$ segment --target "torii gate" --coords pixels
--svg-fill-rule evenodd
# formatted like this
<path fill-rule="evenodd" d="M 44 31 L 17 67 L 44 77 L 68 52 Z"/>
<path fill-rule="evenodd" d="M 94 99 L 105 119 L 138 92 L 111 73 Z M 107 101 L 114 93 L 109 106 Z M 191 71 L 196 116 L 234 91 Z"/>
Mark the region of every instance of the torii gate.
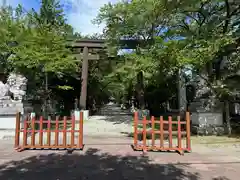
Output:
<path fill-rule="evenodd" d="M 68 47 L 75 49 L 80 49 L 80 52 L 76 53 L 75 54 L 77 58 L 77 60 L 82 60 L 82 65 L 81 84 L 80 103 L 79 102 L 80 108 L 80 109 L 85 110 L 86 110 L 87 92 L 88 72 L 88 61 L 91 60 L 99 60 L 100 58 L 98 54 L 96 55 L 97 54 L 94 55 L 90 54 L 92 49 L 106 49 L 107 47 L 105 43 L 105 40 L 102 39 L 98 40 L 88 40 L 84 39 L 82 40 L 77 40 L 69 44 Z M 142 43 L 147 43 L 146 41 L 140 40 L 121 40 L 120 43 L 121 48 L 124 49 L 136 49 L 137 46 L 140 46 L 144 44 Z"/>

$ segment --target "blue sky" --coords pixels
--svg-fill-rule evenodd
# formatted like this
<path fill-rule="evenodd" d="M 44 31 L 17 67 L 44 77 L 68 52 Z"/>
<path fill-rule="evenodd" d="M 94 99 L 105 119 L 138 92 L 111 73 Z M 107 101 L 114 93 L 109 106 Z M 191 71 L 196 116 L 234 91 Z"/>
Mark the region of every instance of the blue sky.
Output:
<path fill-rule="evenodd" d="M 75 31 L 79 32 L 84 35 L 96 33 L 101 33 L 104 27 L 104 24 L 100 26 L 94 25 L 93 25 L 91 21 L 96 17 L 100 8 L 100 7 L 109 2 L 115 3 L 120 0 L 61 0 L 61 2 L 65 7 L 65 13 L 67 17 L 69 24 L 70 24 L 74 27 Z M 7 3 L 13 6 L 17 6 L 15 5 L 20 4 L 26 9 L 30 9 L 32 8 L 37 9 L 39 8 L 40 0 L 5 0 Z M 0 5 L 1 5 L 4 0 L 0 0 Z"/>

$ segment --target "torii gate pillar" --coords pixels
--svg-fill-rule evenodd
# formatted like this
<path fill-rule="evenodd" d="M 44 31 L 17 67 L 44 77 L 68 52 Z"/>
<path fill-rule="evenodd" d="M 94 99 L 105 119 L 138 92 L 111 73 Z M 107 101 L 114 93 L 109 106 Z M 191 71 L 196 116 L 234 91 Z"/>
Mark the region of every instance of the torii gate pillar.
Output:
<path fill-rule="evenodd" d="M 81 84 L 80 102 L 80 109 L 85 110 L 86 110 L 87 93 L 87 89 L 88 73 L 88 47 L 85 46 L 83 49 L 83 56 L 82 67 Z"/>

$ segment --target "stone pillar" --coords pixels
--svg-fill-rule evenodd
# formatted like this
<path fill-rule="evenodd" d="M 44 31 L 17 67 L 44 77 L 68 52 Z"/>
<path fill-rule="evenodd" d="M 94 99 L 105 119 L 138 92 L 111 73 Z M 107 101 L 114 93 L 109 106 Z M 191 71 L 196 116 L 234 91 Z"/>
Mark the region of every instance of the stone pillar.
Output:
<path fill-rule="evenodd" d="M 81 81 L 81 87 L 80 104 L 80 109 L 86 110 L 87 93 L 87 86 L 88 70 L 88 47 L 84 47 L 83 52 L 82 70 Z"/>

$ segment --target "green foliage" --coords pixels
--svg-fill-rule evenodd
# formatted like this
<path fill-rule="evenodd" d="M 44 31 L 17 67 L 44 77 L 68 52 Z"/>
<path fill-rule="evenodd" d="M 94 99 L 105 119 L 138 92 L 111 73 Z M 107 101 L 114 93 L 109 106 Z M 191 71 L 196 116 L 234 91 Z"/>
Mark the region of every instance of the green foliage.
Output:
<path fill-rule="evenodd" d="M 79 33 L 73 33 L 73 29 L 67 22 L 59 0 L 42 0 L 40 11 L 32 10 L 26 13 L 20 5 L 14 9 L 10 7 L 1 7 L 0 12 L 0 71 L 7 73 L 14 70 L 25 74 L 34 86 L 33 91 L 42 90 L 44 83 L 44 77 L 49 73 L 49 82 L 56 77 L 65 83 L 56 85 L 56 89 L 64 91 L 74 88 L 61 78 L 67 75 L 77 77 L 79 73 L 77 66 L 70 50 L 66 48 L 67 39 L 99 39 L 106 38 L 109 54 L 117 55 L 117 50 L 121 47 L 120 40 L 125 39 L 137 39 L 142 41 L 132 53 L 109 59 L 105 56 L 107 52 L 100 52 L 101 61 L 89 62 L 89 82 L 88 95 L 98 100 L 111 95 L 117 96 L 118 99 L 124 98 L 129 100 L 136 85 L 136 77 L 138 73 L 143 72 L 146 92 L 146 96 L 155 103 L 156 98 L 159 103 L 173 98 L 176 93 L 177 73 L 179 69 L 189 68 L 193 74 L 200 75 L 203 70 L 208 69 L 205 76 L 208 85 L 220 96 L 233 93 L 238 87 L 233 85 L 237 78 L 229 79 L 239 70 L 240 64 L 239 58 L 240 6 L 238 2 L 227 0 L 174 0 L 170 1 L 162 0 L 142 0 L 122 1 L 115 4 L 108 3 L 102 7 L 94 23 L 107 23 L 103 35 L 96 34 L 91 36 L 84 36 Z"/>
<path fill-rule="evenodd" d="M 27 34 L 27 31 L 23 24 L 27 22 L 23 15 L 22 8 L 23 7 L 19 6 L 15 9 L 16 14 L 15 16 L 13 15 L 14 11 L 12 7 L 1 7 L 0 10 L 0 27 L 1 25 L 0 34 L 1 39 L 0 43 L 0 47 L 1 65 L 1 71 L 6 73 L 10 69 L 12 68 L 9 63 L 8 61 L 8 57 L 10 57 L 12 53 L 12 47 L 18 42 L 23 40 L 25 35 Z"/>
<path fill-rule="evenodd" d="M 66 48 L 66 43 L 65 39 L 55 32 L 48 31 L 47 29 L 38 29 L 31 32 L 31 37 L 23 42 L 18 46 L 13 49 L 14 55 L 11 59 L 15 67 L 36 68 L 42 69 L 46 72 L 60 72 L 64 73 L 69 71 L 74 70 L 75 64 L 74 59 L 72 55 L 70 50 Z"/>
<path fill-rule="evenodd" d="M 199 0 L 169 1 L 161 0 L 133 0 L 132 2 L 124 1 L 114 4 L 108 4 L 101 8 L 100 13 L 94 22 L 99 23 L 106 22 L 105 36 L 108 40 L 110 47 L 118 49 L 120 45 L 119 40 L 124 39 L 140 39 L 144 41 L 137 50 L 136 52 L 129 55 L 125 55 L 125 63 L 119 64 L 110 75 L 106 76 L 107 81 L 115 81 L 115 92 L 120 87 L 121 90 L 126 92 L 128 81 L 133 81 L 139 71 L 144 71 L 146 86 L 153 86 L 156 88 L 167 83 L 170 78 L 174 78 L 178 69 L 186 67 L 190 68 L 193 74 L 201 75 L 203 69 L 211 64 L 212 71 L 207 71 L 207 85 L 211 87 L 220 96 L 227 92 L 230 93 L 230 86 L 225 84 L 228 77 L 238 71 L 240 66 L 239 55 L 239 36 L 237 36 L 239 29 L 240 6 L 237 2 L 225 0 L 217 0 L 213 1 Z M 221 69 L 224 56 L 228 56 L 228 60 L 224 62 L 225 68 Z M 148 43 L 151 38 L 154 43 Z"/>
<path fill-rule="evenodd" d="M 5 57 L 5 64 L 8 63 L 7 67 L 14 70 L 26 72 L 29 69 L 38 69 L 39 72 L 46 71 L 44 72 L 67 73 L 72 72 L 76 70 L 76 66 L 70 50 L 66 48 L 66 44 L 67 32 L 70 32 L 69 26 L 65 21 L 63 11 L 60 6 L 59 1 L 53 0 L 43 0 L 39 13 L 33 10 L 30 12 L 24 14 L 21 6 L 19 6 L 15 9 L 8 7 L 3 7 L 1 10 L 1 28 L 0 32 L 2 38 L 0 46 L 2 54 L 8 54 L 8 57 Z"/>
<path fill-rule="evenodd" d="M 58 88 L 62 90 L 74 90 L 74 88 L 70 86 L 64 85 L 65 86 L 60 86 L 59 84 Z"/>
<path fill-rule="evenodd" d="M 25 75 L 28 80 L 28 97 L 38 100 L 45 105 L 44 109 L 48 109 L 46 105 L 47 100 L 59 99 L 58 100 L 63 99 L 67 91 L 75 89 L 71 86 L 75 83 L 69 84 L 65 77 L 74 77 L 78 69 L 76 62 L 72 54 L 71 50 L 67 48 L 66 44 L 69 37 L 74 37 L 73 28 L 67 23 L 59 0 L 42 0 L 40 10 L 23 11 L 23 9 L 20 5 L 15 9 L 9 6 L 0 7 L 0 35 L 1 39 L 0 44 L 0 71 L 6 75 L 10 72 L 15 71 Z"/>

